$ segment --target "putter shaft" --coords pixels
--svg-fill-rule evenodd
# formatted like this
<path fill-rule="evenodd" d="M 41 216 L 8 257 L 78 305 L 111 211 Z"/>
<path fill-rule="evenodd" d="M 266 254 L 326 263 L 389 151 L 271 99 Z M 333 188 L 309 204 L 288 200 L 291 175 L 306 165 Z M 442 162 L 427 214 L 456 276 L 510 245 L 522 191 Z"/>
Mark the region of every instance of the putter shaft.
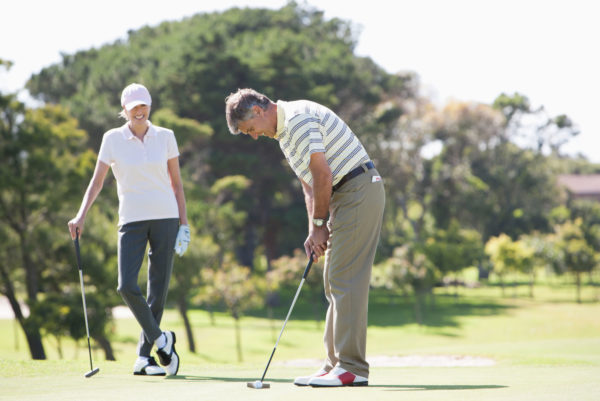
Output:
<path fill-rule="evenodd" d="M 313 262 L 314 254 L 312 252 L 304 272 L 302 279 L 294 297 L 283 325 L 271 354 L 260 381 L 263 382 L 273 357 L 276 350 L 281 337 L 288 321 L 295 304 L 300 293 L 303 285 L 309 272 Z"/>
<path fill-rule="evenodd" d="M 81 287 L 82 300 L 83 306 L 88 348 L 90 367 L 90 371 L 83 376 L 87 377 L 91 377 L 99 371 L 99 368 L 94 369 L 92 359 L 90 337 L 89 330 L 89 326 L 87 316 L 87 309 L 85 295 L 84 283 L 82 269 L 80 253 L 79 238 L 79 231 L 77 228 L 76 233 L 76 237 L 74 242 L 76 253 L 77 264 L 79 272 L 80 283 Z"/>

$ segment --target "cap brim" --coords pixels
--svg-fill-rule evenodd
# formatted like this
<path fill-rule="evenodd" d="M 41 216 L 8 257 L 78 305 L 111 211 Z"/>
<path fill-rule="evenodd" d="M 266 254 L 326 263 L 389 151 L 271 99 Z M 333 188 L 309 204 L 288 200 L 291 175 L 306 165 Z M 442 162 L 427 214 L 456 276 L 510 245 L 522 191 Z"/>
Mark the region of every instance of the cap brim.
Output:
<path fill-rule="evenodd" d="M 146 102 L 138 100 L 134 101 L 133 101 L 124 105 L 127 111 L 130 111 L 135 107 L 139 105 L 148 105 Z"/>

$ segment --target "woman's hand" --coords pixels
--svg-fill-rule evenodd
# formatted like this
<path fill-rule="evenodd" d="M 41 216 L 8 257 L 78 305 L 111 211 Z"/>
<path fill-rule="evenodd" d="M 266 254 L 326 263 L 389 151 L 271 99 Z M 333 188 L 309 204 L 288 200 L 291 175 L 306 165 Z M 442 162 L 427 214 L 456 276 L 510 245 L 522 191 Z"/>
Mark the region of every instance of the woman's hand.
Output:
<path fill-rule="evenodd" d="M 83 231 L 85 220 L 85 218 L 83 217 L 76 216 L 76 217 L 69 221 L 68 224 L 69 229 L 71 236 L 73 240 L 77 237 L 78 234 L 80 237 Z"/>

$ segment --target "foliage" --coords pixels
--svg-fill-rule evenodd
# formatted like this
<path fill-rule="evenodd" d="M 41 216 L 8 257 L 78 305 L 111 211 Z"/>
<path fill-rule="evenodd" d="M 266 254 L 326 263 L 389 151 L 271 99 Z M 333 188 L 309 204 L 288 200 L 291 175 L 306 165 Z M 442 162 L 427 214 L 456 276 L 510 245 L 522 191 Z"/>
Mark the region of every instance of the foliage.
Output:
<path fill-rule="evenodd" d="M 573 221 L 568 221 L 563 224 L 556 227 L 555 245 L 560 252 L 562 258 L 558 259 L 558 264 L 557 269 L 567 270 L 575 275 L 577 288 L 577 301 L 581 302 L 580 288 L 581 286 L 581 273 L 590 272 L 598 265 L 599 259 L 598 255 L 586 240 L 583 228 L 583 221 L 581 218 L 577 218 Z"/>
<path fill-rule="evenodd" d="M 485 251 L 489 257 L 493 265 L 493 272 L 498 275 L 502 283 L 502 289 L 504 294 L 504 279 L 508 274 L 518 272 L 527 273 L 531 273 L 533 269 L 535 260 L 535 250 L 526 240 L 521 240 L 513 241 L 507 234 L 502 234 L 498 236 L 490 238 L 486 244 Z"/>
<path fill-rule="evenodd" d="M 40 321 L 34 312 L 26 319 L 20 310 L 18 299 L 25 295 L 30 310 L 37 311 L 40 293 L 45 297 L 68 292 L 72 288 L 79 288 L 74 259 L 73 247 L 67 235 L 66 223 L 75 208 L 86 179 L 93 170 L 94 153 L 85 147 L 86 136 L 64 107 L 50 104 L 36 109 L 29 109 L 12 95 L 1 95 L 0 100 L 0 156 L 3 162 L 0 168 L 0 231 L 5 239 L 1 243 L 2 287 L 0 291 L 9 298 L 17 319 L 26 332 L 33 359 L 45 359 L 45 354 L 39 336 Z M 98 299 L 103 312 L 105 307 L 114 304 L 114 300 L 105 289 L 115 286 L 104 269 L 102 262 L 114 260 L 115 250 L 102 239 L 95 252 L 86 252 L 82 258 L 95 280 L 93 289 L 98 289 Z M 105 344 L 105 351 L 111 355 L 110 344 L 104 341 L 106 332 L 105 328 L 110 316 L 97 320 L 102 328 L 92 333 Z M 108 220 L 101 215 L 90 219 L 98 225 L 97 236 L 102 237 Z M 60 296 L 55 303 L 50 303 L 57 314 L 66 305 L 59 304 Z"/>
<path fill-rule="evenodd" d="M 218 178 L 243 174 L 254 180 L 241 209 L 247 214 L 247 221 L 240 234 L 243 243 L 236 245 L 236 255 L 241 264 L 251 266 L 256 248 L 263 244 L 268 261 L 293 251 L 304 237 L 296 234 L 306 230 L 305 210 L 299 184 L 274 141 L 257 142 L 229 135 L 224 118 L 224 98 L 240 87 L 253 87 L 275 99 L 308 98 L 332 107 L 352 126 L 362 127 L 359 120 L 366 118 L 389 88 L 395 87 L 398 94 L 404 85 L 403 79 L 387 73 L 369 59 L 355 56 L 356 33 L 351 23 L 337 19 L 325 19 L 324 12 L 291 2 L 279 10 L 236 8 L 219 13 L 199 14 L 181 21 L 168 22 L 130 32 L 128 38 L 102 47 L 64 56 L 61 62 L 46 68 L 32 77 L 26 87 L 39 100 L 66 105 L 90 136 L 90 145 L 97 150 L 103 131 L 118 124 L 119 96 L 121 89 L 132 81 L 143 83 L 151 90 L 156 118 L 168 127 L 172 124 L 178 139 L 180 130 L 186 151 L 181 160 L 196 184 L 211 186 Z M 175 116 L 186 121 L 194 120 L 215 133 L 207 140 L 187 142 L 185 126 L 172 122 Z"/>
<path fill-rule="evenodd" d="M 424 253 L 432 264 L 444 275 L 450 273 L 455 273 L 467 267 L 475 265 L 483 258 L 483 247 L 480 234 L 474 230 L 461 229 L 457 221 L 452 221 L 447 230 L 439 229 L 432 236 L 428 238 L 423 248 Z"/>
<path fill-rule="evenodd" d="M 536 153 L 549 152 L 558 155 L 561 147 L 574 137 L 578 135 L 580 131 L 569 117 L 563 114 L 555 116 L 550 116 L 542 105 L 536 109 L 532 108 L 529 99 L 524 95 L 517 93 L 510 95 L 503 93 L 495 99 L 493 106 L 494 108 L 501 111 L 505 117 L 507 130 L 508 134 L 512 137 L 514 141 L 534 150 Z"/>
<path fill-rule="evenodd" d="M 283 256 L 277 259 L 272 262 L 272 269 L 266 273 L 266 280 L 272 300 L 274 291 L 285 289 L 289 290 L 293 289 L 296 290 L 301 280 L 308 261 L 305 251 L 300 249 L 296 249 L 292 256 Z M 317 263 L 313 263 L 303 286 L 305 292 L 307 293 L 306 298 L 309 299 L 313 310 L 315 321 L 319 322 L 322 317 L 320 313 L 320 306 L 326 302 L 323 287 L 323 258 Z"/>
<path fill-rule="evenodd" d="M 204 286 L 198 298 L 200 300 L 211 304 L 222 303 L 226 308 L 230 315 L 234 318 L 236 327 L 236 341 L 238 362 L 243 361 L 240 329 L 239 322 L 246 310 L 261 307 L 264 303 L 265 283 L 264 278 L 255 275 L 251 275 L 251 270 L 247 267 L 241 266 L 230 260 L 225 260 L 223 264 L 217 269 L 203 269 L 201 274 L 204 282 L 211 283 L 209 286 Z"/>
<path fill-rule="evenodd" d="M 375 287 L 404 290 L 408 286 L 413 290 L 415 297 L 415 316 L 418 323 L 423 325 L 424 321 L 423 313 L 424 309 L 424 294 L 431 293 L 438 274 L 436 268 L 423 252 L 418 249 L 405 245 L 394 250 L 393 256 L 386 261 L 374 266 L 371 280 L 371 284 Z"/>

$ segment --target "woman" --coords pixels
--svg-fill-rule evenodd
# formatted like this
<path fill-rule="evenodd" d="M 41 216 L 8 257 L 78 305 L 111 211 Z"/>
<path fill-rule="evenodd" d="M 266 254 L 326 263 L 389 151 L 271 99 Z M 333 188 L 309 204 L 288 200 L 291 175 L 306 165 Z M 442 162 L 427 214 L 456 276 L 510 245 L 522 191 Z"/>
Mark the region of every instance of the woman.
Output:
<path fill-rule="evenodd" d="M 173 265 L 174 252 L 181 256 L 185 253 L 190 240 L 190 232 L 186 215 L 186 203 L 180 175 L 177 144 L 173 131 L 152 125 L 148 119 L 151 108 L 151 95 L 143 85 L 134 83 L 124 89 L 121 97 L 122 115 L 127 121 L 123 126 L 110 130 L 104 134 L 93 176 L 83 198 L 79 212 L 68 224 L 72 238 L 82 234 L 86 215 L 101 190 L 110 166 L 116 179 L 119 203 L 118 266 L 118 291 L 142 327 L 142 331 L 137 349 L 138 357 L 134 365 L 134 375 L 176 375 L 179 367 L 179 357 L 175 350 L 175 334 L 171 331 L 162 331 L 159 326 L 163 312 Z M 147 299 L 144 298 L 137 282 L 146 247 L 149 242 Z M 160 362 L 165 368 L 159 367 L 150 353 L 155 344 Z"/>

